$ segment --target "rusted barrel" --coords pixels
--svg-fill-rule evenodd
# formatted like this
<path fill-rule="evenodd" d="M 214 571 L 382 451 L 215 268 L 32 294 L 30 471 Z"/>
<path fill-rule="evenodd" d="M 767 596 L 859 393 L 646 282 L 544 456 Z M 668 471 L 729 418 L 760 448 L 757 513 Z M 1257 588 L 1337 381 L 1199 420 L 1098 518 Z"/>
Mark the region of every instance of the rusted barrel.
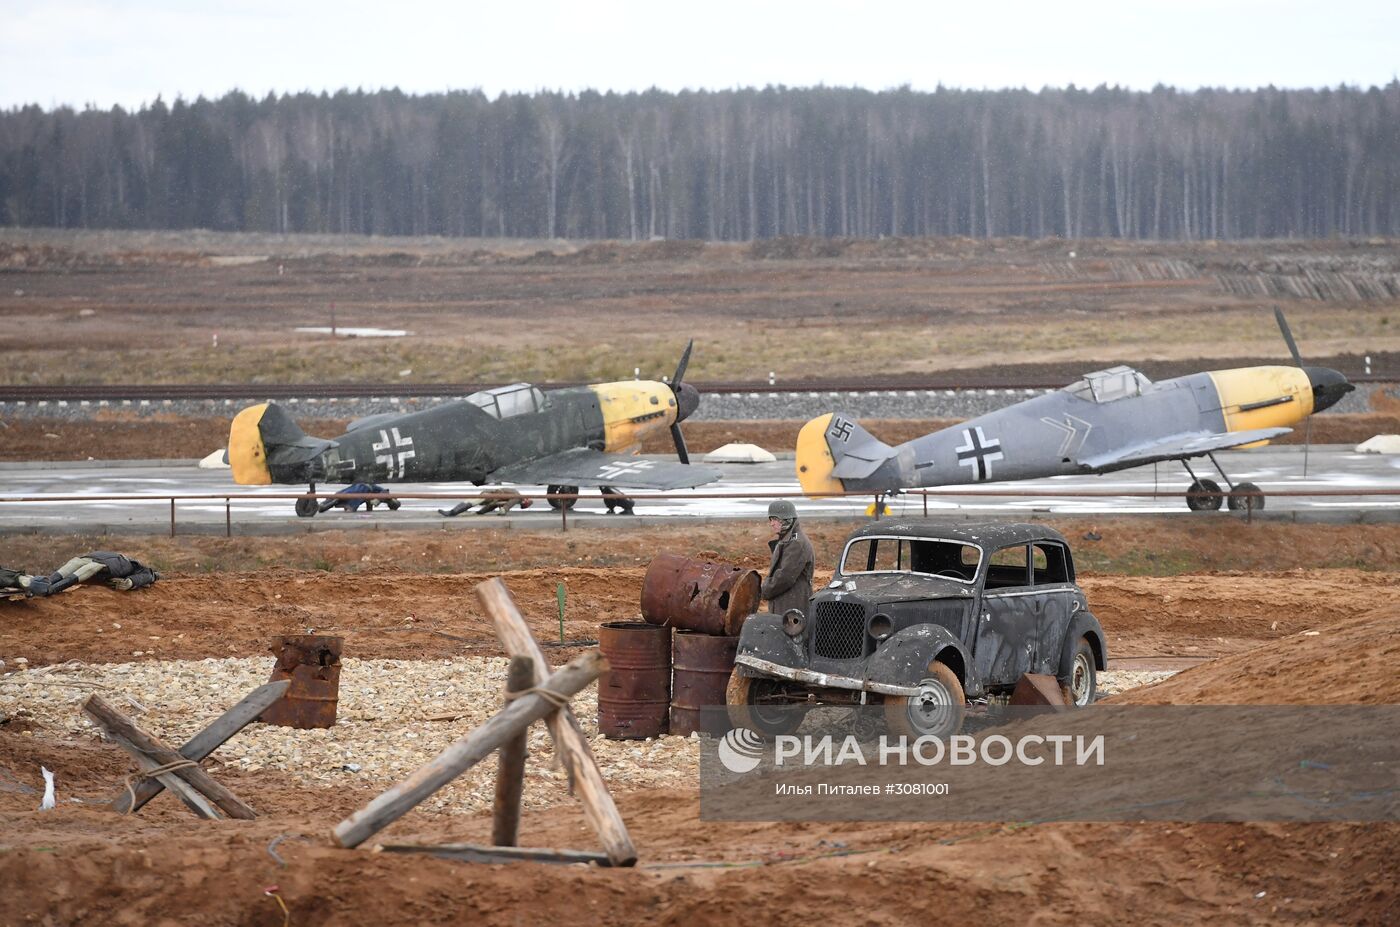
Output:
<path fill-rule="evenodd" d="M 638 622 L 607 622 L 599 627 L 599 647 L 609 663 L 609 670 L 598 679 L 598 720 L 600 732 L 609 739 L 640 739 L 658 736 L 667 733 L 670 695 L 671 659 L 670 628 Z"/>
<path fill-rule="evenodd" d="M 704 723 L 701 708 L 725 705 L 727 684 L 735 663 L 738 641 L 737 637 L 707 635 L 695 631 L 679 630 L 673 636 L 673 661 L 674 671 L 670 712 L 670 733 L 686 736 L 696 731 L 719 736 L 727 732 L 728 725 L 717 725 L 718 718 L 711 719 L 708 725 Z"/>
<path fill-rule="evenodd" d="M 760 600 L 760 579 L 757 572 L 728 564 L 692 559 L 669 553 L 660 553 L 652 560 L 644 580 L 641 599 L 643 617 L 647 622 L 710 634 L 736 636 L 746 618 L 757 610 Z"/>
<path fill-rule="evenodd" d="M 278 656 L 270 681 L 290 679 L 291 684 L 283 698 L 276 702 L 263 712 L 260 720 L 269 724 L 303 729 L 332 727 L 335 723 L 338 700 L 338 688 L 343 641 L 342 637 L 319 635 L 287 635 L 274 638 L 271 649 Z"/>

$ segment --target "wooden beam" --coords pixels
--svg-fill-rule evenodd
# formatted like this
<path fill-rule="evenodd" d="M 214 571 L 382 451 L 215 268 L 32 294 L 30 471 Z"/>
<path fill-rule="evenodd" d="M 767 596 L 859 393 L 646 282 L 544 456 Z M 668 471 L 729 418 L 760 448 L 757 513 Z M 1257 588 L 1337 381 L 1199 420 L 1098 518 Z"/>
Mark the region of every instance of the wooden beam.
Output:
<path fill-rule="evenodd" d="M 188 760 L 136 725 L 99 696 L 93 694 L 83 706 L 83 710 L 108 732 L 118 735 L 157 766 Z M 231 817 L 248 820 L 256 818 L 255 812 L 230 791 L 216 781 L 201 766 L 195 765 L 174 770 L 173 774 L 200 792 Z M 162 778 L 162 782 L 170 787 L 168 780 Z"/>
<path fill-rule="evenodd" d="M 517 845 L 523 787 L 523 777 L 528 748 L 528 727 L 499 747 L 494 805 L 492 843 L 501 847 L 513 847 Z M 533 686 L 533 661 L 529 657 L 517 656 L 511 658 L 506 682 L 507 706 L 511 701 L 509 694 L 523 691 Z"/>
<path fill-rule="evenodd" d="M 153 779 L 161 784 L 161 788 L 167 788 L 195 813 L 203 818 L 217 820 L 223 817 L 216 807 L 197 790 L 173 771 L 167 771 L 154 776 L 139 778 L 138 782 L 149 782 Z M 161 764 L 153 760 L 134 744 L 121 735 L 108 730 L 106 736 L 130 755 L 142 771 L 148 773 L 152 770 L 160 768 Z"/>
<path fill-rule="evenodd" d="M 382 850 L 386 852 L 403 853 L 420 853 L 470 862 L 482 862 L 493 863 L 523 861 L 563 864 L 590 863 L 605 867 L 612 865 L 605 853 L 539 848 L 528 848 L 463 844 L 444 844 L 440 845 L 383 845 Z"/>
<path fill-rule="evenodd" d="M 581 727 L 570 709 L 566 707 L 546 717 L 546 722 L 560 759 L 569 777 L 571 787 L 579 795 L 586 819 L 595 831 L 613 866 L 631 866 L 636 862 L 637 854 L 625 824 L 609 792 Z M 534 686 L 540 686 L 552 677 L 550 666 L 504 583 L 498 577 L 477 585 L 476 594 L 484 609 L 491 617 L 503 646 L 510 656 L 529 656 L 533 661 Z"/>
<path fill-rule="evenodd" d="M 333 840 L 342 847 L 354 847 L 402 816 L 427 797 L 447 784 L 526 728 L 531 723 L 558 709 L 557 703 L 540 694 L 530 693 L 517 699 L 473 731 L 456 741 L 435 758 L 337 825 L 333 831 Z M 591 683 L 607 668 L 607 662 L 596 649 L 577 657 L 554 674 L 544 686 L 535 687 L 549 691 L 554 697 L 566 700 Z"/>
<path fill-rule="evenodd" d="M 178 753 L 185 758 L 199 763 L 233 736 L 255 720 L 273 703 L 280 699 L 290 686 L 290 680 L 281 680 L 260 686 L 180 747 Z M 123 791 L 112 803 L 112 808 L 120 813 L 133 813 L 161 792 L 165 785 L 158 779 L 143 778 L 133 786 L 132 791 Z M 132 792 L 136 800 L 132 804 Z"/>

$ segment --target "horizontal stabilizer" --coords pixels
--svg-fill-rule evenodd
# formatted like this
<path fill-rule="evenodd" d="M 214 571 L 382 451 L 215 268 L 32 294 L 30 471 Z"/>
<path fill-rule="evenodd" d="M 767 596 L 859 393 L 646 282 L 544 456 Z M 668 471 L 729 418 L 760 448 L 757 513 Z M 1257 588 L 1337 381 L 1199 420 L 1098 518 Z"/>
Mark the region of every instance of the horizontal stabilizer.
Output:
<path fill-rule="evenodd" d="M 499 468 L 488 475 L 488 481 L 533 485 L 607 486 L 663 491 L 700 486 L 720 479 L 722 473 L 715 468 L 681 464 L 677 462 L 630 455 L 608 454 L 585 448 L 577 448 L 536 460 Z"/>
<path fill-rule="evenodd" d="M 1120 448 L 1108 453 L 1080 459 L 1077 464 L 1086 471 L 1114 470 L 1163 460 L 1182 459 L 1200 456 L 1213 452 L 1269 440 L 1291 432 L 1286 426 L 1245 431 L 1217 433 L 1201 432 L 1182 433 L 1125 449 Z"/>

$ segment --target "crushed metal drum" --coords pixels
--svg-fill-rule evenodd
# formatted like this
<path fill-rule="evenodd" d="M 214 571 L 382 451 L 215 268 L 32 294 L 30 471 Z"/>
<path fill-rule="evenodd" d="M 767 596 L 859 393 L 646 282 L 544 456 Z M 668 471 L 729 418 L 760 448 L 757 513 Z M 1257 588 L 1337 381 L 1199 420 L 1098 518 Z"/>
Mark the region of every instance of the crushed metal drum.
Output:
<path fill-rule="evenodd" d="M 756 612 L 760 603 L 760 578 L 758 572 L 729 564 L 692 559 L 669 553 L 660 553 L 652 560 L 643 583 L 641 602 L 643 618 L 651 624 L 663 625 L 715 635 L 737 636 L 746 618 Z"/>
<path fill-rule="evenodd" d="M 599 646 L 610 667 L 598 678 L 598 728 L 609 739 L 643 739 L 663 735 L 668 731 L 671 684 L 671 628 L 640 622 L 610 622 L 600 625 Z"/>
<path fill-rule="evenodd" d="M 1061 686 L 1055 676 L 1047 674 L 1022 674 L 1009 700 L 1009 705 L 1022 706 L 1049 706 L 1056 710 L 1068 708 Z"/>
<path fill-rule="evenodd" d="M 274 639 L 271 649 L 278 656 L 270 681 L 290 679 L 292 684 L 285 695 L 262 713 L 260 720 L 268 724 L 301 729 L 333 727 L 336 719 L 343 639 L 337 636 L 317 635 L 284 635 Z"/>
<path fill-rule="evenodd" d="M 700 709 L 725 705 L 727 685 L 734 666 L 739 638 L 709 635 L 681 629 L 675 633 L 673 640 L 673 678 L 670 714 L 670 734 L 686 736 L 697 731 L 717 736 L 725 734 L 729 725 L 721 723 L 722 715 L 707 719 Z"/>

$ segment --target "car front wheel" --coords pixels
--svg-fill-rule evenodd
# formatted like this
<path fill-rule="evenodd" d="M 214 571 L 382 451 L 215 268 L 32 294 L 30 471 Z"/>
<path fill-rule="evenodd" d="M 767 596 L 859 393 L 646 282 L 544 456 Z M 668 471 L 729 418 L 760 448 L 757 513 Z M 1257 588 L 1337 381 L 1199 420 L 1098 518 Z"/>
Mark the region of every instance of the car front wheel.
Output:
<path fill-rule="evenodd" d="M 953 735 L 960 729 L 966 703 L 964 691 L 954 671 L 938 660 L 929 665 L 929 675 L 919 683 L 919 694 L 912 696 L 887 695 L 884 701 L 884 713 L 888 733 L 893 736 L 904 736 L 912 739 L 925 736 L 946 737 Z"/>
<path fill-rule="evenodd" d="M 1096 664 L 1093 649 L 1086 637 L 1080 637 L 1076 643 L 1069 676 L 1061 687 L 1066 703 L 1073 707 L 1084 707 L 1092 703 L 1096 697 Z"/>
<path fill-rule="evenodd" d="M 805 713 L 800 707 L 783 701 L 780 696 L 780 684 L 773 679 L 741 675 L 737 666 L 732 672 L 726 691 L 726 700 L 731 723 L 736 727 L 746 728 L 769 738 L 794 732 L 802 723 Z"/>

